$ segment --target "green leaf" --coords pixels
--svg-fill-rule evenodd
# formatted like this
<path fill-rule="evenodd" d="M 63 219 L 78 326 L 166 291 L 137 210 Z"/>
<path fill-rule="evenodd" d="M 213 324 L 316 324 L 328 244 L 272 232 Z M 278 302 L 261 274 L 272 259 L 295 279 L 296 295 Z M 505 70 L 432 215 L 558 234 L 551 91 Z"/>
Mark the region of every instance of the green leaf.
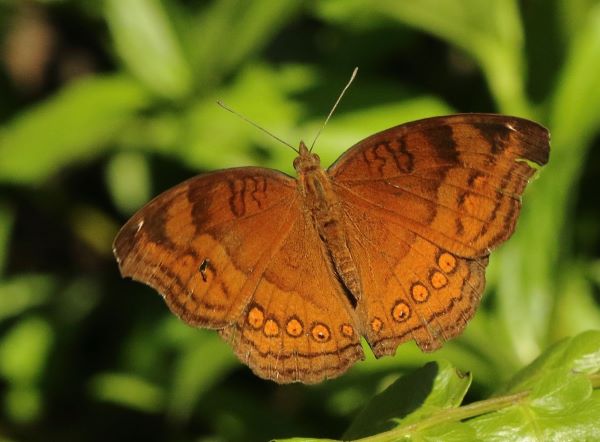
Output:
<path fill-rule="evenodd" d="M 242 61 L 268 42 L 271 37 L 299 10 L 303 2 L 299 0 L 292 0 L 277 2 L 270 0 L 255 0 L 251 2 L 236 2 L 236 20 L 228 30 L 230 41 L 234 43 L 228 50 L 223 52 L 223 66 L 226 71 L 230 71 Z"/>
<path fill-rule="evenodd" d="M 209 169 L 255 164 L 260 159 L 263 165 L 294 174 L 292 161 L 295 154 L 279 142 L 217 106 L 215 102 L 219 98 L 237 111 L 291 144 L 296 146 L 301 139 L 308 143 L 323 123 L 325 114 L 310 120 L 300 126 L 299 121 L 310 112 L 304 105 L 288 98 L 300 88 L 305 89 L 315 85 L 319 79 L 316 70 L 286 64 L 278 69 L 260 64 L 249 66 L 237 76 L 236 81 L 228 88 L 208 98 L 194 103 L 189 109 L 185 126 L 187 131 L 181 149 L 181 157 L 186 164 L 194 168 Z M 367 107 L 351 112 L 341 110 L 335 114 L 323 132 L 315 149 L 321 157 L 323 166 L 327 167 L 344 151 L 355 143 L 377 131 L 419 118 L 450 113 L 452 109 L 440 99 L 428 96 L 407 96 L 391 88 L 384 91 L 389 96 L 399 96 L 396 102 Z M 255 155 L 257 145 L 269 153 L 266 158 Z M 331 105 L 335 100 L 337 91 L 331 94 Z"/>
<path fill-rule="evenodd" d="M 531 393 L 531 406 L 539 409 L 543 409 L 549 412 L 554 412 L 561 411 L 575 405 L 588 398 L 592 392 L 592 386 L 589 380 L 585 375 L 570 373 L 568 369 L 562 368 L 549 371 L 540 379 L 534 387 Z"/>
<path fill-rule="evenodd" d="M 186 59 L 173 24 L 163 3 L 159 0 L 130 0 L 125 2 L 118 0 L 106 0 L 106 18 L 113 36 L 116 50 L 132 73 L 157 95 L 172 99 L 181 99 L 189 95 L 192 89 L 192 75 L 189 63 Z"/>
<path fill-rule="evenodd" d="M 545 344 L 550 327 L 556 333 L 555 323 L 566 327 L 551 316 L 555 309 L 560 316 L 563 302 L 560 297 L 569 296 L 569 290 L 565 290 L 574 274 L 568 270 L 557 271 L 558 260 L 565 243 L 556 241 L 557 234 L 567 228 L 572 211 L 574 192 L 583 170 L 592 138 L 600 128 L 600 90 L 595 72 L 600 70 L 600 3 L 590 10 L 587 19 L 570 45 L 566 62 L 557 80 L 557 89 L 550 103 L 551 154 L 549 163 L 541 172 L 539 178 L 531 184 L 525 196 L 525 202 L 515 235 L 496 255 L 502 269 L 498 279 L 500 284 L 498 288 L 499 314 L 509 335 L 515 352 L 522 362 L 529 361 L 538 354 Z"/>
<path fill-rule="evenodd" d="M 399 379 L 380 394 L 374 397 L 359 414 L 344 435 L 343 439 L 354 439 L 390 430 L 399 426 L 405 426 L 419 421 L 447 408 L 454 408 L 460 405 L 471 382 L 471 375 L 462 373 L 445 361 L 439 361 L 430 363 L 408 375 Z"/>
<path fill-rule="evenodd" d="M 180 422 L 188 419 L 195 405 L 202 395 L 206 391 L 227 375 L 229 371 L 238 365 L 237 360 L 229 348 L 216 333 L 194 330 L 193 337 L 186 345 L 178 360 L 173 376 L 173 383 L 170 390 L 167 407 L 170 415 Z"/>
<path fill-rule="evenodd" d="M 46 303 L 55 290 L 57 285 L 57 280 L 53 275 L 37 274 L 29 274 L 23 273 L 5 280 L 0 280 L 0 292 L 2 295 L 0 299 L 0 321 L 23 314 L 28 309 L 42 305 Z"/>
<path fill-rule="evenodd" d="M 566 339 L 553 346 L 516 376 L 509 384 L 506 391 L 531 391 L 526 399 L 515 401 L 514 405 L 467 421 L 477 432 L 478 437 L 487 440 L 518 440 L 530 438 L 534 440 L 596 440 L 600 434 L 600 429 L 596 424 L 600 419 L 600 396 L 597 391 L 593 392 L 590 380 L 585 374 L 594 373 L 600 370 L 600 332 L 590 331 L 570 339 Z"/>
<path fill-rule="evenodd" d="M 113 156 L 107 166 L 106 173 L 106 181 L 114 202 L 122 213 L 132 214 L 151 198 L 151 179 L 149 167 L 146 157 L 139 152 L 122 152 Z"/>
<path fill-rule="evenodd" d="M 90 381 L 89 388 L 92 395 L 98 400 L 116 403 L 125 407 L 145 412 L 158 412 L 163 408 L 164 398 L 164 391 L 158 386 L 154 385 L 147 381 L 138 377 L 129 374 L 115 373 L 99 373 Z"/>
<path fill-rule="evenodd" d="M 562 36 L 567 43 L 571 42 L 572 38 L 577 38 L 582 28 L 586 26 L 588 16 L 593 8 L 597 6 L 599 0 L 558 0 L 555 20 L 559 22 L 561 26 Z"/>
<path fill-rule="evenodd" d="M 36 383 L 40 378 L 44 370 L 53 340 L 53 331 L 44 319 L 37 317 L 29 317 L 21 320 L 4 335 L 0 341 L 0 375 L 11 383 L 27 386 Z"/>
<path fill-rule="evenodd" d="M 600 71 L 600 4 L 596 4 L 589 12 L 585 21 L 569 49 L 568 56 L 557 83 L 558 86 L 552 103 L 550 120 L 553 131 L 553 142 L 560 151 L 560 159 L 568 163 L 561 165 L 569 171 L 584 160 L 585 156 L 585 150 L 590 139 L 600 128 L 600 90 L 596 73 Z"/>
<path fill-rule="evenodd" d="M 553 441 L 572 440 L 597 440 L 600 436 L 600 427 L 596 424 L 600 419 L 600 396 L 597 391 L 590 395 L 584 400 L 572 401 L 584 390 L 580 381 L 572 382 L 561 377 L 558 383 L 565 382 L 566 386 L 556 390 L 557 394 L 568 401 L 563 402 L 557 397 L 547 396 L 532 403 L 525 401 L 504 409 L 469 420 L 467 424 L 475 429 L 478 437 L 486 441 L 525 440 Z M 574 390 L 568 395 L 569 390 Z"/>
<path fill-rule="evenodd" d="M 27 385 L 12 385 L 7 390 L 4 396 L 5 406 L 6 412 L 10 418 L 16 422 L 23 424 L 32 422 L 39 418 L 43 405 L 41 392 L 38 387 Z"/>
<path fill-rule="evenodd" d="M 524 92 L 524 80 L 523 31 L 516 0 L 489 0 L 484 2 L 477 0 L 416 0 L 403 2 L 392 0 L 376 0 L 369 3 L 367 14 L 377 13 L 388 19 L 395 19 L 402 23 L 439 37 L 463 49 L 475 59 L 481 66 L 500 109 L 504 112 L 526 116 L 532 113 Z M 342 23 L 350 17 L 365 13 L 363 1 L 330 0 L 316 4 L 324 16 L 335 19 Z"/>
<path fill-rule="evenodd" d="M 186 42 L 193 61 L 197 84 L 204 90 L 208 90 L 219 83 L 222 75 L 221 66 L 224 54 L 220 43 L 226 38 L 229 44 L 235 45 L 237 43 L 229 36 L 233 29 L 232 22 L 237 9 L 244 6 L 234 0 L 218 0 L 209 4 L 195 17 L 191 19 L 187 34 Z"/>
<path fill-rule="evenodd" d="M 549 164 L 542 170 L 538 179 L 530 185 L 524 198 L 525 202 L 515 235 L 496 255 L 502 270 L 498 280 L 498 312 L 511 339 L 512 347 L 522 362 L 529 361 L 539 353 L 549 335 L 548 328 L 554 328 L 555 320 L 552 316 L 553 310 L 561 308 L 562 300 L 555 304 L 557 297 L 568 295 L 568 291 L 558 290 L 571 282 L 561 277 L 571 278 L 572 274 L 567 270 L 556 271 L 565 243 L 556 241 L 557 235 L 570 225 L 568 221 L 572 211 L 574 190 L 580 178 L 590 145 L 590 140 L 600 127 L 600 94 L 595 74 L 600 68 L 600 4 L 590 11 L 587 22 L 569 48 L 567 61 L 557 81 L 558 88 L 550 104 L 551 152 Z"/>
<path fill-rule="evenodd" d="M 415 441 L 436 441 L 453 442 L 476 441 L 477 439 L 475 430 L 471 427 L 461 422 L 449 422 L 451 423 L 438 424 L 433 427 L 422 430 L 413 433 L 410 438 L 406 438 L 404 439 Z"/>
<path fill-rule="evenodd" d="M 297 437 L 293 437 L 295 438 L 283 439 L 273 439 L 273 442 L 339 442 L 339 441 L 335 439 L 313 438 Z"/>
<path fill-rule="evenodd" d="M 584 266 L 580 263 L 575 263 L 571 265 L 565 265 L 562 269 L 561 287 L 558 291 L 558 296 L 552 320 L 553 324 L 550 338 L 556 339 L 571 335 L 575 335 L 591 329 L 600 329 L 600 310 L 594 298 L 594 290 L 593 283 L 587 277 Z"/>
<path fill-rule="evenodd" d="M 505 391 L 510 392 L 521 391 L 533 388 L 536 384 L 548 374 L 561 369 L 574 371 L 587 374 L 594 373 L 600 370 L 600 331 L 589 331 L 572 338 L 567 338 L 552 346 L 528 366 L 514 376 L 514 377 L 508 384 Z"/>
<path fill-rule="evenodd" d="M 149 97 L 143 88 L 129 77 L 113 75 L 107 76 L 89 77 L 71 84 L 47 100 L 24 111 L 0 128 L 0 181 L 28 184 L 35 183 L 45 179 L 62 168 L 72 163 L 93 157 L 106 148 L 109 140 L 125 125 L 134 114 L 148 103 Z"/>
<path fill-rule="evenodd" d="M 255 163 L 257 159 L 253 154 L 252 145 L 265 147 L 273 157 L 271 164 L 291 165 L 293 156 L 289 154 L 290 149 L 218 106 L 215 102 L 219 99 L 283 139 L 287 139 L 295 132 L 302 110 L 302 106 L 288 99 L 288 91 L 295 86 L 297 82 L 308 81 L 312 75 L 311 71 L 285 68 L 275 69 L 265 65 L 250 65 L 238 75 L 231 87 L 206 99 L 194 103 L 189 109 L 186 120 L 187 130 L 181 151 L 181 156 L 188 165 L 198 168 L 217 168 L 239 166 Z M 287 161 L 280 161 L 283 157 Z"/>
<path fill-rule="evenodd" d="M 290 19 L 301 6 L 302 2 L 298 0 L 291 0 L 279 2 L 274 2 L 270 0 L 257 0 L 250 2 L 241 2 L 234 0 L 219 0 L 212 3 L 202 11 L 195 20 L 190 20 L 188 38 L 199 86 L 206 91 L 213 85 L 219 83 L 221 78 L 235 69 L 242 61 L 258 51 L 263 46 L 269 42 L 271 37 Z M 227 41 L 227 49 L 223 51 L 223 41 Z"/>
<path fill-rule="evenodd" d="M 512 382 L 516 392 L 461 406 L 462 401 L 470 383 L 470 376 L 463 377 L 447 362 L 431 363 L 416 371 L 399 379 L 379 395 L 375 396 L 359 415 L 344 436 L 344 440 L 363 438 L 375 441 L 416 440 L 498 440 L 595 440 L 600 433 L 600 429 L 595 424 L 600 418 L 600 396 L 597 391 L 593 391 L 589 374 L 597 372 L 600 368 L 598 349 L 600 345 L 600 332 L 587 332 L 558 344 L 551 348 Z"/>

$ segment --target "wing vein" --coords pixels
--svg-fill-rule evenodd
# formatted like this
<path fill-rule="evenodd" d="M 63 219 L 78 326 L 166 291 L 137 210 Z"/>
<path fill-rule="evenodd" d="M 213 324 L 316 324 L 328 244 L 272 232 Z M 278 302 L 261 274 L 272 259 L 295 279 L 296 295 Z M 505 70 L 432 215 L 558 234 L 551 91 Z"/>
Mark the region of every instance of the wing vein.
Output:
<path fill-rule="evenodd" d="M 396 175 L 381 177 L 371 177 L 356 179 L 335 178 L 337 182 L 350 183 L 372 182 L 387 179 L 394 179 L 406 177 L 422 177 L 421 172 L 432 171 L 442 169 L 456 169 L 476 171 L 485 174 L 486 176 L 490 176 L 490 172 L 478 167 L 468 166 L 461 164 L 443 163 L 445 164 L 438 164 L 433 166 L 423 167 L 416 169 L 412 172 L 401 173 Z M 512 171 L 511 174 L 528 181 L 530 177 L 526 174 L 520 173 L 517 171 Z M 511 170 L 511 167 L 498 168 L 498 173 L 507 172 Z"/>
<path fill-rule="evenodd" d="M 393 215 L 393 217 L 408 220 L 408 221 L 421 226 L 427 229 L 431 227 L 426 224 L 422 223 L 402 215 L 402 214 L 388 209 L 365 198 L 361 195 L 357 194 L 344 186 L 341 186 L 346 190 L 359 199 L 363 201 L 367 204 L 383 212 Z M 476 251 L 473 247 L 463 241 L 449 236 L 443 232 L 436 230 L 434 231 L 449 240 L 454 241 L 458 243 L 471 250 Z M 430 241 L 430 240 L 407 226 L 402 226 L 411 232 L 424 239 Z"/>
<path fill-rule="evenodd" d="M 438 207 L 441 207 L 450 211 L 456 214 L 461 218 L 468 217 L 480 222 L 487 225 L 488 221 L 477 217 L 471 214 L 462 213 L 456 209 L 446 205 L 440 203 L 434 199 L 417 193 L 393 184 L 385 182 L 387 184 L 407 194 L 431 203 Z M 373 205 L 375 205 L 383 209 L 383 207 L 378 205 L 353 191 L 349 188 L 345 186 L 342 186 L 336 183 L 337 186 L 343 187 L 350 192 Z M 388 209 L 384 209 L 393 213 L 398 213 Z M 413 222 L 418 223 L 418 222 L 413 220 Z"/>

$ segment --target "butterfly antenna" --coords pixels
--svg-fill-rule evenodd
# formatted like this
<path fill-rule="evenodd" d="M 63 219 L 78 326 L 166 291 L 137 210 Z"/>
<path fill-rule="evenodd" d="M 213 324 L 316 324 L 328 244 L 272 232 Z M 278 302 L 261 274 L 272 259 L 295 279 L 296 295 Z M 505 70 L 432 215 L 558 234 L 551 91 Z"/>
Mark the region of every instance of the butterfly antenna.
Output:
<path fill-rule="evenodd" d="M 218 100 L 217 104 L 226 110 L 232 113 L 245 121 L 258 129 L 269 135 L 283 144 L 289 147 L 297 153 L 299 154 L 298 150 L 290 144 L 285 141 L 267 130 L 253 121 L 241 114 L 226 105 L 222 102 Z"/>
<path fill-rule="evenodd" d="M 312 151 L 313 148 L 322 131 L 327 124 L 330 118 L 334 112 L 340 102 L 346 91 L 349 87 L 353 81 L 358 71 L 358 67 L 355 67 L 352 73 L 351 77 L 346 85 L 343 89 L 325 120 L 325 121 L 317 133 L 310 147 L 309 151 Z"/>

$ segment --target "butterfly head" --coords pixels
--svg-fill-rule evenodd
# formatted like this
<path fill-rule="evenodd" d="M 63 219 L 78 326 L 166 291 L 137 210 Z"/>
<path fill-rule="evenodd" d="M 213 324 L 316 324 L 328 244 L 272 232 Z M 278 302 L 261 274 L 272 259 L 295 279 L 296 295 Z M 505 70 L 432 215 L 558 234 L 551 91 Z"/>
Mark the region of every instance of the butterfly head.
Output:
<path fill-rule="evenodd" d="M 299 148 L 299 156 L 294 159 L 293 165 L 295 169 L 298 173 L 305 173 L 313 170 L 320 169 L 320 157 L 316 154 L 311 153 L 304 142 L 301 140 Z"/>

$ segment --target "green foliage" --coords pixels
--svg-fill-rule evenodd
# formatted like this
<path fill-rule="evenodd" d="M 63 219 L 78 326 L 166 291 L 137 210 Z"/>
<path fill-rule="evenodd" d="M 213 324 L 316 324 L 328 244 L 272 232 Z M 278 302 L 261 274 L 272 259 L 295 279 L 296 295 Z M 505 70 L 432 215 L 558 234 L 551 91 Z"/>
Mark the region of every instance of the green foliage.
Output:
<path fill-rule="evenodd" d="M 429 363 L 411 373 L 400 378 L 368 402 L 344 434 L 343 440 L 378 442 L 400 440 L 441 440 L 448 441 L 483 440 L 487 441 L 502 440 L 597 440 L 600 436 L 600 429 L 597 424 L 600 413 L 600 394 L 592 388 L 600 386 L 600 332 L 594 331 L 564 340 L 552 347 L 514 377 L 501 393 L 488 399 L 460 406 L 471 383 L 471 376 L 460 371 L 444 360 Z M 331 439 L 297 439 L 287 441 L 300 440 L 323 441 Z"/>
<path fill-rule="evenodd" d="M 402 425 L 412 425 L 438 413 L 442 410 L 456 407 L 460 405 L 472 380 L 471 376 L 456 369 L 443 360 L 437 363 L 432 362 L 395 382 L 383 392 L 373 398 L 358 415 L 344 435 L 343 439 L 356 439 L 378 433 L 384 432 Z M 455 429 L 447 427 L 446 431 L 452 433 Z"/>
<path fill-rule="evenodd" d="M 116 75 L 108 77 L 100 76 L 81 80 L 65 88 L 54 96 L 28 109 L 4 125 L 0 132 L 0 182 L 36 183 L 72 163 L 84 160 L 99 154 L 118 130 L 122 129 L 128 119 L 148 104 L 148 96 L 140 86 L 126 75 Z"/>
<path fill-rule="evenodd" d="M 373 0 L 277 1 L 81 0 L 0 2 L 0 35 L 3 40 L 0 117 L 0 440 L 69 440 L 76 439 L 263 440 L 299 436 L 378 440 L 600 440 L 599 347 L 600 313 L 600 203 L 593 190 L 599 173 L 600 89 L 600 3 L 596 0 L 515 1 L 511 0 Z M 146 287 L 119 278 L 110 243 L 121 223 L 154 195 L 200 171 L 244 165 L 262 165 L 292 173 L 293 152 L 214 104 L 219 99 L 290 143 L 310 142 L 355 65 L 360 67 L 358 77 L 315 147 L 326 166 L 358 140 L 376 131 L 422 117 L 467 111 L 508 113 L 534 119 L 547 126 L 553 135 L 550 162 L 528 188 L 516 233 L 510 241 L 492 254 L 484 303 L 463 334 L 433 355 L 421 353 L 414 344 L 403 345 L 394 357 L 377 360 L 370 354 L 341 378 L 315 386 L 277 386 L 254 378 L 213 331 L 191 329 L 169 314 L 161 299 Z"/>
<path fill-rule="evenodd" d="M 374 2 L 370 10 L 370 14 L 386 16 L 404 24 L 434 35 L 466 51 L 478 62 L 485 74 L 494 97 L 498 101 L 499 111 L 527 116 L 530 112 L 527 101 L 524 96 L 524 77 L 523 31 L 518 11 L 516 0 L 496 0 L 483 2 L 476 0 L 464 0 L 457 2 L 451 2 L 444 0 L 423 0 L 415 2 L 399 2 L 392 0 L 382 0 Z M 343 22 L 360 15 L 364 8 L 364 3 L 358 0 L 350 2 L 335 0 L 323 2 L 321 6 L 327 17 Z"/>

